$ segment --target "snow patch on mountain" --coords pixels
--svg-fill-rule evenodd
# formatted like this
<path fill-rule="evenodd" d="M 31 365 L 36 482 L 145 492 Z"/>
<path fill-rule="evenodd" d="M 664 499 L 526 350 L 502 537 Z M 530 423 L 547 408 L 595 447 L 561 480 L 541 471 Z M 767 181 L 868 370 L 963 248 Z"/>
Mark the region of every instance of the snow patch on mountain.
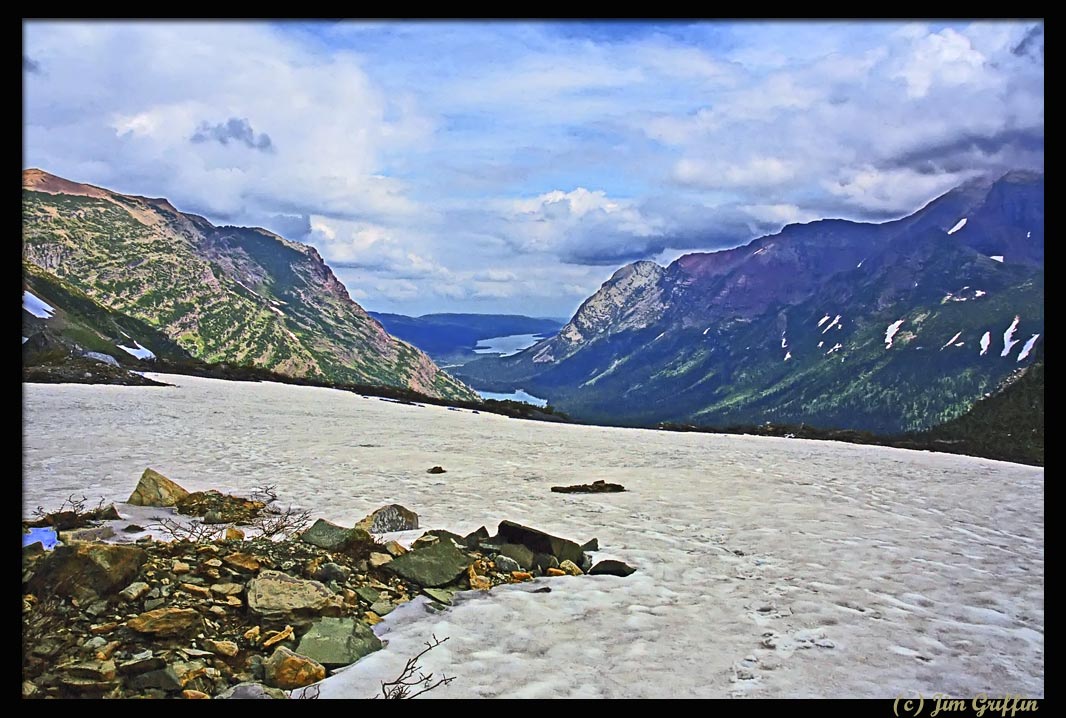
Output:
<path fill-rule="evenodd" d="M 157 356 L 152 352 L 141 345 L 136 340 L 134 343 L 135 347 L 131 348 L 120 344 L 116 346 L 138 359 L 155 360 Z"/>
<path fill-rule="evenodd" d="M 975 293 L 975 298 L 979 298 L 986 295 L 988 293 L 982 290 L 976 290 Z"/>
<path fill-rule="evenodd" d="M 893 343 L 893 339 L 903 322 L 905 321 L 903 318 L 894 322 L 887 327 L 884 340 L 886 345 L 886 349 L 890 349 Z"/>
<path fill-rule="evenodd" d="M 24 290 L 22 303 L 23 309 L 38 318 L 45 319 L 49 319 L 53 316 L 55 309 L 28 291 Z"/>
<path fill-rule="evenodd" d="M 990 335 L 990 331 L 986 331 L 982 336 L 980 340 L 980 344 L 981 350 L 979 356 L 982 356 L 986 354 L 989 348 L 991 341 Z"/>
<path fill-rule="evenodd" d="M 791 352 L 786 352 L 786 354 L 784 358 L 784 361 L 787 361 L 791 359 L 792 357 Z"/>
<path fill-rule="evenodd" d="M 823 318 L 819 320 L 817 326 L 820 327 L 827 321 L 830 319 L 830 315 L 826 314 Z"/>
<path fill-rule="evenodd" d="M 963 218 L 957 222 L 946 234 L 950 235 L 962 229 L 967 223 L 967 218 Z"/>
<path fill-rule="evenodd" d="M 945 344 L 941 347 L 940 351 L 942 351 L 953 344 L 961 336 L 961 331 L 959 331 Z"/>
<path fill-rule="evenodd" d="M 1017 359 L 1019 362 L 1027 358 L 1034 347 L 1041 334 L 1034 334 L 1024 345 Z"/>
<path fill-rule="evenodd" d="M 842 348 L 842 344 L 838 343 L 836 343 L 833 347 L 826 352 L 827 356 Z"/>
<path fill-rule="evenodd" d="M 1001 263 L 1005 262 L 1004 261 L 1004 256 L 1002 255 L 994 255 L 989 257 L 992 260 Z"/>
<path fill-rule="evenodd" d="M 832 322 L 824 328 L 822 333 L 824 334 L 837 325 L 841 318 L 841 315 L 836 315 Z"/>
<path fill-rule="evenodd" d="M 1019 340 L 1014 340 L 1013 335 L 1020 321 L 1020 316 L 1016 315 L 1010 326 L 1008 328 L 1004 333 L 1004 348 L 1001 353 L 1001 357 L 1006 357 L 1009 353 L 1015 344 L 1019 343 Z"/>

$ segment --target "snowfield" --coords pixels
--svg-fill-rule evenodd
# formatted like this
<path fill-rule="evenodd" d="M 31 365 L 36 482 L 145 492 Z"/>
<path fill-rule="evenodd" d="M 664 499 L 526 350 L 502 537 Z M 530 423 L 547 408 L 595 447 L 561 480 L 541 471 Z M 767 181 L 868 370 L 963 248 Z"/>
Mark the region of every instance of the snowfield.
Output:
<path fill-rule="evenodd" d="M 509 519 L 581 541 L 598 536 L 601 558 L 621 558 L 639 569 L 633 576 L 537 579 L 536 583 L 460 595 L 454 608 L 434 615 L 418 601 L 396 610 L 374 629 L 389 645 L 322 683 L 322 697 L 371 697 L 432 634 L 450 640 L 424 658 L 423 669 L 457 678 L 424 697 L 894 697 L 898 695 L 1044 695 L 1044 469 L 959 456 L 826 442 L 545 424 L 435 407 L 406 406 L 336 390 L 150 374 L 175 388 L 24 384 L 23 513 L 58 506 L 70 492 L 124 501 L 147 465 L 189 488 L 248 492 L 261 483 L 277 484 L 281 498 L 312 509 L 316 515 L 349 525 L 382 504 L 398 502 L 420 513 L 422 527 L 467 532 Z M 550 486 L 598 480 L 621 482 L 627 493 L 572 495 L 550 493 Z M 436 463 L 448 469 L 444 475 L 425 474 Z M 550 585 L 550 594 L 529 592 Z"/>

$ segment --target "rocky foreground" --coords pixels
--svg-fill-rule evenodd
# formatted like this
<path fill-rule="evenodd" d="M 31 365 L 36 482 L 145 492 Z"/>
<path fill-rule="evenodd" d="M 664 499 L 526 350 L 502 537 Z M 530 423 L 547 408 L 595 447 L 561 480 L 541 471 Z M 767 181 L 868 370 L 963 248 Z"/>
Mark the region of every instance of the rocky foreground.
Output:
<path fill-rule="evenodd" d="M 634 569 L 614 560 L 594 564 L 587 552 L 599 549 L 595 539 L 583 545 L 507 521 L 501 522 L 494 537 L 484 527 L 464 537 L 441 530 L 428 531 L 406 548 L 394 540 L 381 545 L 372 534 L 418 529 L 418 515 L 398 505 L 385 506 L 348 529 L 320 519 L 304 530 L 300 515 L 271 508 L 273 496 L 258 500 L 223 495 L 216 491 L 190 493 L 149 468 L 128 500 L 133 505 L 170 507 L 195 517 L 185 523 L 165 518 L 156 528 L 169 529 L 174 541 L 146 536 L 126 544 L 107 541 L 117 536 L 110 523 L 120 518 L 114 506 L 85 512 L 78 506 L 46 515 L 26 525 L 58 529 L 61 544 L 49 553 L 39 541 L 23 549 L 23 697 L 285 698 L 285 691 L 311 685 L 383 646 L 371 627 L 399 605 L 425 595 L 431 610 L 444 610 L 456 592 L 534 580 L 537 576 L 580 576 L 586 573 L 628 575 Z M 122 532 L 146 530 L 129 525 Z"/>

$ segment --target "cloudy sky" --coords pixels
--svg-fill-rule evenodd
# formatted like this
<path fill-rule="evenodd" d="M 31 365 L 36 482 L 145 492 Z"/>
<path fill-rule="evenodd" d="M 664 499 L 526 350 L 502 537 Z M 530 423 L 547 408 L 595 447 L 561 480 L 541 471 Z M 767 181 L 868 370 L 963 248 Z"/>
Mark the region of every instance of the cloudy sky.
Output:
<path fill-rule="evenodd" d="M 24 165 L 127 193 L 167 197 L 180 209 L 204 215 L 217 224 L 259 225 L 317 247 L 358 301 L 369 309 L 416 314 L 438 311 L 508 312 L 566 317 L 621 264 L 644 257 L 666 263 L 686 252 L 735 246 L 789 224 L 828 216 L 880 221 L 908 213 L 971 176 L 1014 168 L 1043 169 L 1043 23 L 528 23 L 522 22 L 24 23 Z"/>

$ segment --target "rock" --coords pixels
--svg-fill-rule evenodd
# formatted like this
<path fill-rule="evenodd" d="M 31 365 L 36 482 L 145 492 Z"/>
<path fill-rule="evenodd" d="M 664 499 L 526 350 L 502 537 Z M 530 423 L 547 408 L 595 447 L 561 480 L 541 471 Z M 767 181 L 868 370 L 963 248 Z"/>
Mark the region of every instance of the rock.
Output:
<path fill-rule="evenodd" d="M 286 690 L 303 687 L 324 679 L 326 674 L 324 666 L 316 661 L 303 655 L 296 653 L 285 647 L 278 647 L 270 657 L 263 664 L 265 682 L 269 685 Z"/>
<path fill-rule="evenodd" d="M 371 612 L 383 617 L 395 609 L 395 605 L 386 601 L 376 601 L 370 607 Z"/>
<path fill-rule="evenodd" d="M 510 573 L 521 570 L 522 567 L 514 559 L 502 554 L 495 558 L 494 562 L 498 570 L 503 573 Z"/>
<path fill-rule="evenodd" d="M 226 528 L 225 535 L 225 540 L 245 540 L 245 532 L 232 526 Z"/>
<path fill-rule="evenodd" d="M 147 599 L 144 603 L 144 608 L 149 611 L 154 610 L 160 607 L 165 605 L 167 599 L 161 598 L 157 598 L 153 599 Z"/>
<path fill-rule="evenodd" d="M 119 593 L 120 597 L 127 601 L 134 601 L 144 596 L 150 589 L 149 584 L 142 582 L 135 582 L 128 586 Z"/>
<path fill-rule="evenodd" d="M 83 648 L 88 651 L 94 651 L 106 645 L 107 643 L 106 639 L 98 636 L 93 637 L 84 642 Z"/>
<path fill-rule="evenodd" d="M 442 474 L 447 472 L 443 467 L 439 466 L 434 466 L 429 469 L 427 469 L 426 473 L 431 474 Z"/>
<path fill-rule="evenodd" d="M 543 573 L 547 571 L 550 568 L 558 568 L 559 562 L 555 556 L 548 554 L 538 553 L 533 555 L 532 567 L 537 570 Z"/>
<path fill-rule="evenodd" d="M 244 590 L 244 586 L 238 583 L 226 582 L 213 584 L 210 588 L 211 593 L 222 596 L 234 596 L 238 595 Z"/>
<path fill-rule="evenodd" d="M 190 583 L 183 583 L 179 586 L 187 592 L 201 597 L 208 598 L 211 596 L 211 591 L 206 587 Z"/>
<path fill-rule="evenodd" d="M 502 545 L 499 550 L 500 555 L 513 559 L 522 569 L 527 570 L 533 568 L 534 556 L 534 552 L 527 547 L 520 544 L 510 543 Z"/>
<path fill-rule="evenodd" d="M 568 575 L 567 572 L 562 570 L 558 568 L 550 568 L 550 567 L 545 570 L 545 574 L 548 576 L 564 576 Z"/>
<path fill-rule="evenodd" d="M 367 586 L 360 586 L 355 589 L 355 593 L 363 600 L 368 603 L 373 604 L 381 599 L 381 591 Z"/>
<path fill-rule="evenodd" d="M 385 551 L 395 558 L 408 552 L 408 549 L 403 546 L 397 541 L 393 540 L 385 544 Z"/>
<path fill-rule="evenodd" d="M 119 641 L 110 641 L 94 654 L 97 660 L 105 661 L 111 659 L 115 652 L 121 644 Z"/>
<path fill-rule="evenodd" d="M 315 660 L 331 669 L 351 664 L 368 654 L 378 650 L 382 647 L 381 642 L 369 627 L 356 619 L 355 618 L 325 618 L 316 622 L 300 640 L 297 652 Z"/>
<path fill-rule="evenodd" d="M 103 521 L 122 520 L 122 517 L 113 503 L 107 506 L 93 511 L 93 519 Z"/>
<path fill-rule="evenodd" d="M 231 641 L 225 640 L 205 639 L 204 644 L 205 648 L 212 652 L 223 656 L 230 657 L 237 655 L 239 648 L 237 644 Z"/>
<path fill-rule="evenodd" d="M 306 543 L 334 552 L 340 552 L 373 544 L 373 540 L 364 529 L 359 528 L 347 529 L 319 518 L 314 524 L 300 535 L 300 539 Z"/>
<path fill-rule="evenodd" d="M 372 626 L 383 621 L 383 618 L 379 615 L 372 611 L 366 611 L 364 614 L 364 620 L 368 625 Z"/>
<path fill-rule="evenodd" d="M 66 668 L 68 675 L 79 678 L 89 679 L 95 681 L 110 681 L 114 679 L 116 674 L 116 666 L 114 662 L 109 660 L 102 661 L 98 660 L 93 660 L 74 664 Z"/>
<path fill-rule="evenodd" d="M 595 493 L 624 492 L 625 488 L 621 484 L 608 483 L 602 480 L 598 480 L 590 484 L 563 486 L 557 486 L 551 487 L 551 492 L 564 493 Z"/>
<path fill-rule="evenodd" d="M 604 560 L 595 564 L 588 572 L 591 575 L 609 575 L 623 577 L 629 576 L 637 570 L 623 562 L 614 560 Z"/>
<path fill-rule="evenodd" d="M 126 626 L 132 630 L 157 636 L 179 636 L 202 628 L 203 620 L 198 612 L 191 608 L 176 608 L 170 607 L 152 610 L 141 614 L 134 618 L 127 621 Z"/>
<path fill-rule="evenodd" d="M 187 699 L 209 699 L 212 697 L 210 695 L 201 691 L 188 689 L 182 691 L 182 698 Z"/>
<path fill-rule="evenodd" d="M 527 572 L 518 571 L 514 571 L 511 573 L 511 577 L 514 582 L 518 582 L 529 581 L 533 579 L 533 575 Z"/>
<path fill-rule="evenodd" d="M 241 572 L 254 573 L 258 571 L 261 565 L 259 560 L 255 557 L 246 553 L 236 552 L 223 557 L 222 560 L 224 564 L 230 568 Z M 175 562 L 176 565 L 181 562 Z"/>
<path fill-rule="evenodd" d="M 341 610 L 342 604 L 340 597 L 334 594 L 320 582 L 297 578 L 281 572 L 269 570 L 262 572 L 247 584 L 247 598 L 248 608 L 253 612 L 267 619 L 292 623 Z"/>
<path fill-rule="evenodd" d="M 267 648 L 293 637 L 293 630 L 292 626 L 286 625 L 284 629 L 280 631 L 272 632 L 272 634 L 264 637 L 262 644 L 261 644 L 263 648 Z"/>
<path fill-rule="evenodd" d="M 203 523 L 207 525 L 215 525 L 227 523 L 227 521 L 223 516 L 221 512 L 216 510 L 208 510 L 203 516 Z"/>
<path fill-rule="evenodd" d="M 369 557 L 370 565 L 375 568 L 379 568 L 392 561 L 393 557 L 386 553 L 371 553 Z"/>
<path fill-rule="evenodd" d="M 179 676 L 169 667 L 165 667 L 136 675 L 131 678 L 127 679 L 127 685 L 135 689 L 142 690 L 152 688 L 168 691 L 177 691 L 183 689 L 183 684 Z"/>
<path fill-rule="evenodd" d="M 598 539 L 594 537 L 580 547 L 582 551 L 590 551 L 592 552 L 599 551 Z"/>
<path fill-rule="evenodd" d="M 827 638 L 822 638 L 815 641 L 815 646 L 822 648 L 828 648 L 830 649 L 835 647 L 835 643 Z"/>
<path fill-rule="evenodd" d="M 128 503 L 140 506 L 175 506 L 179 500 L 189 495 L 188 491 L 166 477 L 150 468 L 146 468 L 139 481 L 134 491 L 128 499 Z"/>
<path fill-rule="evenodd" d="M 122 528 L 122 531 L 128 533 L 138 533 L 142 532 L 146 530 L 143 526 L 137 524 L 131 523 L 126 526 Z"/>
<path fill-rule="evenodd" d="M 288 699 L 288 695 L 281 690 L 263 685 L 259 683 L 249 682 L 244 682 L 236 685 L 217 695 L 215 699 Z"/>
<path fill-rule="evenodd" d="M 113 537 L 115 534 L 114 529 L 109 525 L 73 529 L 68 531 L 60 531 L 58 534 L 59 541 L 67 545 L 77 542 L 92 542 Z"/>
<path fill-rule="evenodd" d="M 583 554 L 581 547 L 573 541 L 553 536 L 544 532 L 517 524 L 509 521 L 502 521 L 498 528 L 498 536 L 500 540 L 523 545 L 535 552 L 554 555 L 560 560 L 570 560 L 576 563 L 581 561 Z"/>
<path fill-rule="evenodd" d="M 577 576 L 583 575 L 581 568 L 571 561 L 567 560 L 560 563 L 559 569 L 570 575 Z"/>
<path fill-rule="evenodd" d="M 489 538 L 490 535 L 486 527 L 482 526 L 480 528 L 464 537 L 463 541 L 468 548 L 475 549 L 479 546 L 481 541 Z"/>
<path fill-rule="evenodd" d="M 254 626 L 254 627 L 244 632 L 243 637 L 247 640 L 251 642 L 256 642 L 260 635 L 260 626 Z"/>
<path fill-rule="evenodd" d="M 468 581 L 471 589 L 480 590 L 489 590 L 492 586 L 491 581 L 485 577 L 477 573 L 473 564 L 467 568 Z"/>
<path fill-rule="evenodd" d="M 411 582 L 423 587 L 434 587 L 443 586 L 456 580 L 467 568 L 473 560 L 448 541 L 441 541 L 433 545 L 414 550 L 394 559 L 385 565 L 386 569 Z"/>
<path fill-rule="evenodd" d="M 326 583 L 333 581 L 340 583 L 346 582 L 351 574 L 351 569 L 332 562 L 328 562 L 323 564 L 314 571 L 313 578 L 321 582 Z"/>
<path fill-rule="evenodd" d="M 190 564 L 176 559 L 172 563 L 171 571 L 175 574 L 181 574 L 188 573 L 191 569 Z"/>
<path fill-rule="evenodd" d="M 98 681 L 93 679 L 77 677 L 68 675 L 61 678 L 59 682 L 62 686 L 82 694 L 89 694 L 87 693 L 99 694 L 114 689 L 117 683 L 113 681 Z"/>
<path fill-rule="evenodd" d="M 90 633 L 97 634 L 109 633 L 117 628 L 120 624 L 116 622 L 108 622 L 110 623 L 98 624 L 92 624 L 89 628 Z"/>
<path fill-rule="evenodd" d="M 583 556 L 581 561 L 578 565 L 583 571 L 587 573 L 591 568 L 593 564 L 592 559 L 590 555 L 586 553 Z"/>
<path fill-rule="evenodd" d="M 371 533 L 385 533 L 389 532 L 419 529 L 418 515 L 402 506 L 397 504 L 392 504 L 381 507 L 357 523 L 356 527 Z"/>
<path fill-rule="evenodd" d="M 28 586 L 31 592 L 37 594 L 44 592 L 77 598 L 81 602 L 87 602 L 109 594 L 121 587 L 129 585 L 147 558 L 146 552 L 140 547 L 91 543 L 79 543 L 72 546 L 58 546 L 47 556 L 39 560 Z"/>
<path fill-rule="evenodd" d="M 180 499 L 174 504 L 180 514 L 203 517 L 204 524 L 241 523 L 249 523 L 261 514 L 265 506 L 264 502 L 223 494 L 216 489 L 188 494 Z"/>
<path fill-rule="evenodd" d="M 38 695 L 39 689 L 32 682 L 23 680 L 21 694 L 23 698 L 32 698 Z"/>
<path fill-rule="evenodd" d="M 458 548 L 466 548 L 467 546 L 465 538 L 447 530 L 439 529 L 434 529 L 426 532 L 423 537 L 430 536 L 434 536 L 441 540 L 447 539 L 453 542 Z"/>
<path fill-rule="evenodd" d="M 454 592 L 448 590 L 433 588 L 423 588 L 422 593 L 434 600 L 446 605 L 451 605 Z"/>

